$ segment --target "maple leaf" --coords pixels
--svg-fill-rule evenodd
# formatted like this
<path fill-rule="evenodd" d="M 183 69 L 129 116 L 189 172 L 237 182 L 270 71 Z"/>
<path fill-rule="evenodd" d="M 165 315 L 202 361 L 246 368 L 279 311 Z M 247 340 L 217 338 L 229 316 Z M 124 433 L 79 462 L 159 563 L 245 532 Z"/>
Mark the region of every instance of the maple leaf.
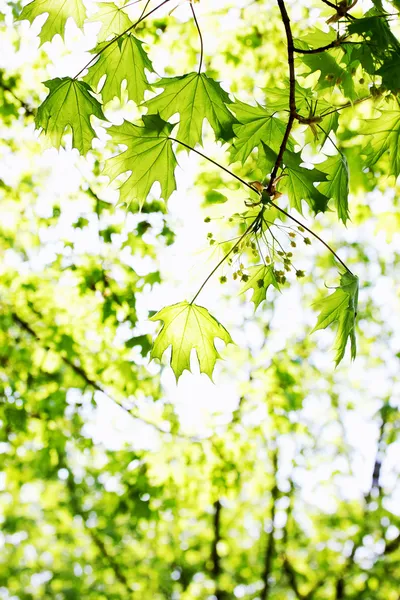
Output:
<path fill-rule="evenodd" d="M 149 89 L 150 85 L 145 74 L 145 69 L 152 72 L 153 70 L 152 64 L 142 46 L 142 42 L 132 35 L 126 35 L 111 45 L 107 41 L 101 44 L 93 51 L 97 54 L 101 52 L 96 63 L 88 71 L 85 79 L 95 90 L 105 74 L 107 76 L 101 90 L 102 99 L 105 104 L 112 100 L 115 96 L 122 100 L 122 83 L 126 80 L 128 97 L 138 104 L 143 100 L 145 90 Z"/>
<path fill-rule="evenodd" d="M 316 214 L 319 212 L 325 212 L 327 209 L 328 198 L 317 189 L 314 185 L 315 182 L 322 182 L 327 180 L 327 175 L 316 168 L 310 169 L 301 166 L 302 161 L 301 152 L 297 153 L 286 150 L 283 156 L 283 161 L 286 167 L 284 171 L 285 176 L 282 181 L 282 190 L 287 192 L 291 206 L 296 209 L 302 215 L 302 200 L 305 200 Z M 269 166 L 275 163 L 277 156 L 275 152 L 263 142 L 263 147 L 267 165 Z"/>
<path fill-rule="evenodd" d="M 306 54 L 301 56 L 301 61 L 309 68 L 309 72 L 302 74 L 305 76 L 320 70 L 320 75 L 317 86 L 320 90 L 338 85 L 342 89 L 345 96 L 351 99 L 356 99 L 357 95 L 355 91 L 353 79 L 350 71 L 348 65 L 342 66 L 335 58 L 343 60 L 343 52 L 339 49 L 335 49 L 330 51 L 318 54 Z"/>
<path fill-rule="evenodd" d="M 366 125 L 361 132 L 364 135 L 370 135 L 369 145 L 364 153 L 367 155 L 367 165 L 370 166 L 374 164 L 384 155 L 389 154 L 392 173 L 397 177 L 400 173 L 400 109 L 396 110 L 385 110 L 379 118 L 375 119 L 369 119 L 365 121 Z"/>
<path fill-rule="evenodd" d="M 321 329 L 324 329 L 337 321 L 338 325 L 335 342 L 336 355 L 335 360 L 337 366 L 343 358 L 348 340 L 350 337 L 351 349 L 351 358 L 354 360 L 356 356 L 356 347 L 355 326 L 357 313 L 359 282 L 358 277 L 348 272 L 340 273 L 340 285 L 336 288 L 334 293 L 314 305 L 321 310 L 317 323 L 311 333 Z"/>
<path fill-rule="evenodd" d="M 98 10 L 89 20 L 91 22 L 101 22 L 102 26 L 98 35 L 98 42 L 101 43 L 109 38 L 117 36 L 123 33 L 133 25 L 127 14 L 113 3 L 107 2 L 103 2 L 97 6 Z"/>
<path fill-rule="evenodd" d="M 180 114 L 179 128 L 177 136 L 179 140 L 193 147 L 198 143 L 202 143 L 202 128 L 204 119 L 207 119 L 214 131 L 217 139 L 228 140 L 233 137 L 232 125 L 237 121 L 225 105 L 232 103 L 228 95 L 221 87 L 219 83 L 204 74 L 191 73 L 181 76 L 161 79 L 152 86 L 165 89 L 159 95 L 145 102 L 144 105 L 153 113 L 159 112 L 162 118 L 167 119 L 176 113 Z"/>
<path fill-rule="evenodd" d="M 328 176 L 328 181 L 323 182 L 318 186 L 318 190 L 327 197 L 333 200 L 335 206 L 339 217 L 345 225 L 349 215 L 348 203 L 349 185 L 349 172 L 347 160 L 343 154 L 339 153 L 337 155 L 329 156 L 325 162 L 318 164 L 321 168 Z"/>
<path fill-rule="evenodd" d="M 126 149 L 120 154 L 106 161 L 104 173 L 112 180 L 124 173 L 130 171 L 131 173 L 127 179 L 120 187 L 120 199 L 130 204 L 132 200 L 137 200 L 141 208 L 149 193 L 154 182 L 159 181 L 161 188 L 161 195 L 166 202 L 176 188 L 174 172 L 177 162 L 172 147 L 172 142 L 168 137 L 174 126 L 164 121 L 157 115 L 144 115 L 143 120 L 144 126 L 137 126 L 125 120 L 122 125 L 109 127 L 108 131 L 115 143 L 125 145 Z"/>
<path fill-rule="evenodd" d="M 223 340 L 226 344 L 233 343 L 230 335 L 226 329 L 203 307 L 185 301 L 163 308 L 149 320 L 163 322 L 163 326 L 156 339 L 150 355 L 152 359 L 156 358 L 160 360 L 168 346 L 172 346 L 170 364 L 174 372 L 177 381 L 185 369 L 190 371 L 190 358 L 192 349 L 196 350 L 201 372 L 205 373 L 211 379 L 216 360 L 220 357 L 214 343 L 215 337 Z"/>
<path fill-rule="evenodd" d="M 100 119 L 105 119 L 101 105 L 95 97 L 91 95 L 92 90 L 87 83 L 66 77 L 58 78 L 45 82 L 46 87 L 50 90 L 47 97 L 38 109 L 35 121 L 36 128 L 42 128 L 44 134 L 49 138 L 52 145 L 59 148 L 66 128 L 70 127 L 72 131 L 72 146 L 80 151 L 83 155 L 91 149 L 92 141 L 96 134 L 91 125 L 90 118 L 92 114 Z"/>
<path fill-rule="evenodd" d="M 48 15 L 39 35 L 42 44 L 53 39 L 57 33 L 64 39 L 65 28 L 68 18 L 73 18 L 77 26 L 81 28 L 85 20 L 86 14 L 86 10 L 82 0 L 34 0 L 23 8 L 18 20 L 27 20 L 31 23 L 39 16 L 46 13 Z"/>
<path fill-rule="evenodd" d="M 254 148 L 261 146 L 261 141 L 277 150 L 286 129 L 286 123 L 274 116 L 275 113 L 268 111 L 259 104 L 252 106 L 238 101 L 230 105 L 231 109 L 235 114 L 240 123 L 233 125 L 234 134 L 236 138 L 233 143 L 231 149 L 231 162 L 240 161 L 244 163 Z"/>
<path fill-rule="evenodd" d="M 258 307 L 266 298 L 267 291 L 270 285 L 271 285 L 280 291 L 280 288 L 275 276 L 273 264 L 269 265 L 265 265 L 261 264 L 248 268 L 249 278 L 243 287 L 241 293 L 243 293 L 250 289 L 253 289 L 253 293 L 251 299 L 255 306 L 256 311 Z"/>

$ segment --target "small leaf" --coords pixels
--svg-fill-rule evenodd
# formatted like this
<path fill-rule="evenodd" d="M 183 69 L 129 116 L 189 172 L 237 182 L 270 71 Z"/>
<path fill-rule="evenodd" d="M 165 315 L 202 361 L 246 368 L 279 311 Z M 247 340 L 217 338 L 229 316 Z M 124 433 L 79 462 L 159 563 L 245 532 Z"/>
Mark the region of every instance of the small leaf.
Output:
<path fill-rule="evenodd" d="M 178 380 L 185 369 L 190 370 L 190 357 L 192 349 L 196 350 L 201 372 L 207 374 L 211 380 L 214 367 L 219 354 L 215 347 L 214 339 L 219 338 L 227 344 L 233 343 L 230 335 L 226 329 L 203 307 L 185 301 L 177 304 L 165 307 L 149 320 L 163 322 L 163 326 L 156 339 L 151 354 L 151 358 L 161 359 L 166 349 L 172 345 L 170 364 Z"/>
<path fill-rule="evenodd" d="M 81 154 L 85 154 L 91 149 L 92 141 L 96 134 L 90 123 L 90 116 L 93 115 L 100 119 L 105 119 L 101 105 L 95 97 L 91 95 L 92 90 L 87 83 L 79 81 L 67 77 L 62 79 L 58 78 L 45 82 L 46 87 L 50 90 L 47 97 L 38 109 L 35 121 L 36 128 L 42 128 L 43 132 L 50 140 L 53 146 L 59 148 L 66 128 L 70 125 L 72 132 L 72 146 L 78 149 Z"/>
<path fill-rule="evenodd" d="M 349 171 L 347 161 L 344 155 L 338 154 L 327 158 L 327 160 L 319 164 L 321 168 L 328 176 L 328 181 L 322 183 L 318 186 L 318 190 L 327 197 L 333 200 L 335 206 L 339 217 L 345 225 L 349 215 L 348 203 L 349 185 Z"/>
<path fill-rule="evenodd" d="M 355 326 L 357 313 L 359 282 L 358 277 L 348 272 L 341 273 L 340 284 L 333 294 L 315 304 L 321 311 L 316 325 L 311 333 L 320 329 L 324 329 L 337 321 L 338 326 L 335 343 L 336 354 L 335 361 L 337 366 L 343 358 L 348 340 L 350 337 L 351 349 L 351 357 L 353 361 L 356 356 L 356 347 Z"/>
<path fill-rule="evenodd" d="M 105 81 L 101 89 L 102 100 L 105 104 L 117 97 L 122 100 L 122 83 L 126 80 L 128 98 L 138 104 L 143 100 L 145 91 L 150 88 L 144 69 L 153 72 L 152 64 L 142 47 L 143 43 L 132 35 L 127 35 L 120 38 L 119 43 L 110 44 L 106 41 L 95 48 L 94 53 L 101 52 L 96 63 L 90 68 L 85 80 L 96 90 L 101 79 L 106 75 Z"/>
<path fill-rule="evenodd" d="M 69 17 L 73 18 L 77 26 L 82 28 L 86 15 L 86 10 L 82 0 L 34 0 L 23 8 L 18 20 L 28 20 L 32 23 L 39 16 L 46 13 L 48 15 L 39 35 L 42 44 L 53 39 L 53 37 L 57 34 L 64 38 L 66 23 Z"/>
<path fill-rule="evenodd" d="M 163 78 L 156 82 L 153 87 L 164 88 L 164 92 L 144 103 L 151 113 L 159 112 L 162 118 L 167 119 L 176 113 L 180 114 L 179 128 L 177 136 L 179 140 L 191 146 L 202 143 L 202 132 L 203 120 L 207 119 L 214 131 L 217 139 L 230 140 L 233 136 L 232 124 L 237 121 L 225 105 L 232 103 L 228 95 L 221 87 L 219 83 L 204 74 L 190 73 L 179 77 Z"/>
<path fill-rule="evenodd" d="M 280 288 L 275 276 L 273 264 L 269 265 L 258 265 L 248 268 L 249 278 L 240 292 L 243 293 L 250 289 L 253 289 L 253 294 L 251 300 L 255 306 L 256 311 L 258 307 L 266 298 L 267 291 L 270 285 L 271 285 L 280 291 Z"/>
<path fill-rule="evenodd" d="M 174 172 L 177 162 L 172 147 L 172 143 L 168 136 L 174 126 L 164 121 L 157 115 L 144 115 L 143 120 L 145 127 L 137 126 L 125 120 L 122 125 L 109 127 L 108 131 L 111 135 L 114 142 L 126 146 L 126 150 L 107 161 L 103 172 L 112 180 L 124 173 L 131 172 L 128 178 L 120 187 L 120 200 L 129 203 L 135 199 L 142 208 L 154 182 L 159 181 L 161 188 L 161 195 L 166 202 L 176 188 Z"/>

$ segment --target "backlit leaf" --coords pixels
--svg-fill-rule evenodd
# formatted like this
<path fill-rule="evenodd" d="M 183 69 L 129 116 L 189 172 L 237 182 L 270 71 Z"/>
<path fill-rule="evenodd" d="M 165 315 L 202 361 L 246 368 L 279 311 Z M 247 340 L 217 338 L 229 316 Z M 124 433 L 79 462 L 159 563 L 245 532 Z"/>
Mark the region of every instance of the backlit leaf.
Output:
<path fill-rule="evenodd" d="M 345 225 L 349 215 L 348 203 L 349 185 L 349 171 L 347 161 L 344 155 L 339 153 L 329 158 L 318 166 L 328 175 L 328 181 L 323 182 L 318 186 L 318 190 L 327 197 L 333 200 L 335 206 L 339 217 Z"/>
<path fill-rule="evenodd" d="M 275 113 L 268 111 L 260 105 L 253 106 L 240 102 L 236 102 L 229 107 L 235 114 L 240 123 L 233 126 L 234 133 L 236 138 L 232 144 L 231 151 L 231 162 L 239 161 L 244 163 L 254 148 L 259 147 L 262 141 L 277 151 L 286 128 L 286 123 L 275 116 Z"/>
<path fill-rule="evenodd" d="M 251 267 L 248 269 L 249 277 L 248 281 L 244 285 L 241 291 L 243 293 L 250 289 L 253 289 L 253 293 L 251 299 L 255 306 L 256 311 L 258 307 L 266 298 L 267 290 L 271 285 L 280 291 L 280 288 L 275 276 L 273 265 L 262 265 L 264 264 Z"/>
<path fill-rule="evenodd" d="M 90 121 L 91 114 L 100 119 L 105 119 L 101 105 L 95 97 L 91 95 L 92 90 L 87 83 L 79 81 L 67 77 L 62 79 L 58 78 L 44 82 L 50 93 L 38 109 L 35 121 L 36 127 L 42 129 L 44 134 L 48 137 L 52 145 L 59 149 L 65 129 L 70 126 L 72 132 L 72 146 L 78 149 L 80 153 L 84 154 L 90 150 L 95 133 Z"/>
<path fill-rule="evenodd" d="M 227 344 L 232 343 L 231 337 L 227 330 L 203 307 L 185 301 L 177 304 L 165 307 L 149 320 L 163 322 L 163 326 L 156 339 L 151 354 L 151 358 L 161 359 L 168 347 L 172 346 L 170 364 L 178 380 L 185 369 L 190 371 L 190 357 L 192 349 L 196 350 L 201 372 L 207 374 L 211 380 L 214 367 L 219 354 L 215 346 L 214 338 L 219 338 Z"/>
<path fill-rule="evenodd" d="M 132 22 L 122 8 L 117 7 L 113 2 L 103 2 L 97 5 L 97 12 L 88 20 L 91 22 L 101 22 L 102 26 L 98 35 L 98 42 L 100 43 L 108 39 L 114 37 L 123 33 L 130 27 L 132 26 Z"/>
<path fill-rule="evenodd" d="M 336 288 L 335 292 L 314 305 L 321 310 L 317 323 L 312 332 L 328 327 L 337 321 L 338 325 L 335 343 L 336 356 L 335 358 L 336 366 L 340 363 L 344 355 L 347 343 L 350 337 L 351 351 L 351 357 L 354 361 L 356 354 L 356 346 L 355 327 L 357 312 L 359 283 L 358 278 L 349 272 L 341 273 L 340 286 Z"/>
<path fill-rule="evenodd" d="M 145 202 L 153 184 L 158 181 L 161 187 L 161 196 L 166 202 L 176 187 L 174 172 L 177 163 L 172 147 L 172 143 L 168 136 L 174 126 L 164 121 L 157 115 L 148 115 L 143 117 L 144 126 L 137 126 L 125 120 L 122 125 L 112 127 L 107 130 L 115 143 L 126 146 L 126 149 L 116 156 L 107 161 L 103 172 L 112 180 L 124 173 L 131 172 L 128 178 L 120 187 L 120 200 L 129 204 L 133 201 L 137 201 L 140 207 Z"/>
<path fill-rule="evenodd" d="M 42 44 L 53 39 L 57 33 L 63 38 L 64 36 L 66 23 L 69 18 L 73 18 L 78 27 L 82 27 L 86 16 L 86 10 L 82 0 L 34 0 L 24 7 L 19 17 L 19 20 L 28 20 L 32 23 L 39 16 L 46 13 L 48 15 L 39 35 Z"/>
<path fill-rule="evenodd" d="M 132 35 L 126 35 L 110 46 L 107 41 L 96 47 L 95 52 L 99 52 L 104 48 L 95 64 L 90 69 L 85 79 L 96 91 L 102 76 L 107 76 L 101 88 L 101 93 L 104 105 L 116 97 L 122 100 L 122 85 L 125 80 L 128 98 L 138 104 L 143 100 L 145 90 L 150 87 L 144 70 L 153 71 L 152 65 L 146 53 L 143 49 L 143 43 Z"/>
<path fill-rule="evenodd" d="M 204 119 L 207 119 L 214 131 L 217 139 L 228 140 L 233 137 L 232 125 L 237 121 L 226 107 L 231 101 L 227 93 L 221 88 L 220 84 L 204 74 L 190 73 L 182 76 L 170 78 L 163 78 L 155 83 L 153 87 L 159 87 L 165 89 L 158 96 L 144 103 L 151 113 L 158 112 L 163 119 L 167 119 L 177 112 L 180 116 L 177 138 L 191 146 L 202 143 L 202 128 Z"/>

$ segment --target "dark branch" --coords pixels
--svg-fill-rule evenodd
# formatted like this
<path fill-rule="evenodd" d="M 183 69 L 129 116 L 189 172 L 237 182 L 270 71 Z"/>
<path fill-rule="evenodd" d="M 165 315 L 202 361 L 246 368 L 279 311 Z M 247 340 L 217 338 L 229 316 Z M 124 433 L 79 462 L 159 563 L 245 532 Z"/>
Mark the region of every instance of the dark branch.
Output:
<path fill-rule="evenodd" d="M 219 588 L 219 580 L 221 572 L 221 566 L 220 557 L 218 551 L 218 545 L 221 539 L 221 504 L 218 498 L 214 504 L 213 528 L 214 532 L 214 536 L 212 544 L 211 552 L 212 568 L 212 576 L 214 580 L 215 584 L 215 596 L 217 600 L 222 600 L 221 590 Z"/>
<path fill-rule="evenodd" d="M 0 86 L 3 90 L 11 95 L 20 105 L 28 116 L 35 116 L 35 111 L 26 103 L 22 100 L 14 93 L 13 89 L 6 84 L 0 78 Z"/>
<path fill-rule="evenodd" d="M 295 97 L 295 82 L 294 53 L 294 46 L 293 37 L 290 24 L 290 20 L 283 0 L 277 0 L 285 30 L 287 42 L 287 49 L 289 73 L 289 117 L 285 132 L 279 151 L 275 164 L 271 173 L 269 184 L 267 190 L 268 195 L 272 195 L 275 180 L 283 159 L 283 157 L 297 113 Z"/>

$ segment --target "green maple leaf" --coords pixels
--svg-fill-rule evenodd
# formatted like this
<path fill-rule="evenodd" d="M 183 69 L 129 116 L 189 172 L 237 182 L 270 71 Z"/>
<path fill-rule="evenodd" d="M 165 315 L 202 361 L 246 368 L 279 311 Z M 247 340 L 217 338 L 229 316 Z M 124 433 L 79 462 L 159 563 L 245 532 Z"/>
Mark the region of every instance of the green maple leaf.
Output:
<path fill-rule="evenodd" d="M 86 10 L 82 0 L 34 0 L 23 8 L 18 20 L 27 20 L 32 23 L 39 16 L 46 13 L 48 15 L 39 35 L 42 44 L 53 39 L 57 33 L 64 39 L 65 28 L 68 18 L 73 18 L 78 27 L 82 28 L 84 22 L 86 17 Z"/>
<path fill-rule="evenodd" d="M 121 34 L 131 27 L 132 23 L 127 14 L 122 9 L 117 7 L 114 3 L 107 2 L 103 2 L 97 6 L 98 10 L 89 20 L 91 22 L 101 22 L 102 26 L 98 35 L 98 42 L 100 43 L 104 41 L 108 38 L 117 36 Z"/>
<path fill-rule="evenodd" d="M 396 177 L 400 174 L 400 109 L 395 110 L 385 110 L 379 118 L 375 119 L 369 119 L 365 121 L 366 125 L 360 133 L 370 136 L 369 144 L 365 152 L 367 156 L 367 165 L 370 166 L 374 164 L 383 156 L 387 154 L 389 155 L 391 171 Z"/>
<path fill-rule="evenodd" d="M 280 291 L 280 288 L 275 276 L 273 263 L 270 265 L 257 265 L 249 268 L 249 278 L 243 287 L 241 293 L 243 293 L 250 289 L 253 289 L 253 293 L 251 299 L 255 306 L 256 311 L 258 307 L 266 298 L 267 291 L 270 285 L 271 285 Z"/>
<path fill-rule="evenodd" d="M 358 277 L 348 272 L 341 273 L 340 286 L 336 288 L 335 292 L 314 305 L 321 310 L 317 323 L 312 332 L 328 327 L 337 321 L 338 325 L 335 342 L 336 355 L 335 360 L 337 366 L 343 358 L 348 340 L 350 337 L 351 349 L 351 356 L 353 360 L 356 356 L 356 347 L 355 326 L 357 313 L 359 282 Z"/>
<path fill-rule="evenodd" d="M 286 130 L 286 123 L 274 116 L 275 113 L 268 111 L 259 104 L 253 106 L 240 102 L 236 102 L 229 107 L 235 114 L 240 123 L 233 126 L 234 133 L 236 138 L 233 143 L 231 149 L 231 162 L 240 161 L 244 163 L 254 148 L 261 146 L 262 141 L 276 150 L 279 148 L 280 142 Z"/>
<path fill-rule="evenodd" d="M 80 151 L 83 155 L 91 149 L 92 141 L 96 134 L 91 125 L 90 119 L 91 114 L 100 119 L 105 119 L 101 105 L 92 95 L 90 86 L 86 83 L 66 77 L 62 79 L 58 78 L 45 82 L 46 87 L 50 90 L 47 97 L 38 109 L 35 121 L 36 128 L 42 128 L 43 132 L 49 139 L 52 145 L 59 148 L 66 128 L 70 127 L 72 131 L 72 146 Z"/>
<path fill-rule="evenodd" d="M 172 147 L 172 142 L 168 137 L 174 126 L 164 121 L 157 115 L 147 115 L 143 117 L 144 127 L 138 126 L 126 121 L 121 125 L 107 129 L 115 143 L 124 145 L 128 148 L 120 154 L 106 161 L 104 172 L 111 180 L 126 172 L 131 171 L 129 177 L 120 187 L 120 200 L 130 204 L 132 200 L 137 200 L 141 208 L 155 182 L 159 181 L 161 188 L 161 195 L 166 202 L 176 188 L 174 172 L 177 162 Z"/>
<path fill-rule="evenodd" d="M 335 206 L 339 217 L 345 225 L 349 215 L 348 203 L 349 185 L 349 172 L 347 160 L 343 154 L 338 154 L 327 158 L 327 160 L 319 164 L 321 168 L 328 176 L 328 181 L 323 182 L 318 186 L 318 190 L 327 197 L 333 200 Z"/>
<path fill-rule="evenodd" d="M 230 140 L 233 136 L 232 124 L 237 121 L 225 105 L 232 103 L 228 95 L 221 87 L 219 83 L 204 74 L 190 73 L 182 76 L 161 79 L 152 86 L 164 88 L 164 92 L 144 103 L 151 113 L 159 113 L 162 118 L 167 119 L 176 113 L 180 114 L 179 128 L 177 136 L 179 140 L 193 147 L 198 143 L 202 143 L 202 128 L 204 119 L 207 119 L 214 131 L 217 139 Z"/>
<path fill-rule="evenodd" d="M 301 154 L 286 150 L 283 156 L 283 160 L 285 167 L 283 180 L 279 190 L 287 193 L 291 205 L 302 215 L 302 200 L 305 200 L 316 214 L 327 210 L 328 198 L 315 187 L 313 183 L 327 181 L 327 175 L 316 168 L 310 169 L 301 166 L 302 161 Z M 276 161 L 277 156 L 275 152 L 263 143 L 263 148 L 267 166 L 272 166 Z"/>
<path fill-rule="evenodd" d="M 178 380 L 185 369 L 190 370 L 190 357 L 192 349 L 196 350 L 201 372 L 207 374 L 211 380 L 214 367 L 219 354 L 214 343 L 215 338 L 219 338 L 227 344 L 232 343 L 231 337 L 227 330 L 203 307 L 185 301 L 163 308 L 149 320 L 163 322 L 163 326 L 156 339 L 151 354 L 151 359 L 157 358 L 161 360 L 165 351 L 170 346 L 172 347 L 170 364 Z"/>
<path fill-rule="evenodd" d="M 343 58 L 341 49 L 336 49 L 331 51 L 315 54 L 302 55 L 301 60 L 310 70 L 303 75 L 308 75 L 320 71 L 320 75 L 316 89 L 322 90 L 337 85 L 342 89 L 345 96 L 351 99 L 356 99 L 357 97 L 354 86 L 353 78 L 349 69 L 349 65 L 343 66 L 339 64 L 335 58 Z"/>
<path fill-rule="evenodd" d="M 95 90 L 105 74 L 106 78 L 101 90 L 102 99 L 105 104 L 112 100 L 115 96 L 122 100 L 122 92 L 121 88 L 123 81 L 127 82 L 128 98 L 139 104 L 144 99 L 144 93 L 150 86 L 144 70 L 153 71 L 152 64 L 142 46 L 143 43 L 132 35 L 125 35 L 116 42 L 109 46 L 109 42 L 104 42 L 95 48 L 94 53 L 101 52 L 96 63 L 90 69 L 85 79 Z"/>

